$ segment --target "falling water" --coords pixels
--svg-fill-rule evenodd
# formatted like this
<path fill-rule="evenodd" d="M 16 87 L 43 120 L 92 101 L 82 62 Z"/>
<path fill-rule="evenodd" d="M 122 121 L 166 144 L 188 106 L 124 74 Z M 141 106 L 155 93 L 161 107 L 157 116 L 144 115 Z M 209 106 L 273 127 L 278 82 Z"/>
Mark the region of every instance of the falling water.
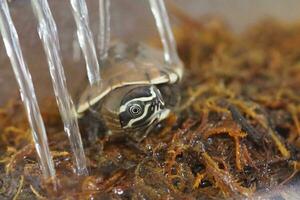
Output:
<path fill-rule="evenodd" d="M 33 138 L 35 145 L 40 164 L 44 177 L 55 177 L 55 171 L 52 158 L 50 154 L 44 123 L 41 116 L 36 97 L 30 73 L 23 58 L 23 57 L 17 33 L 11 18 L 6 0 L 0 0 L 0 30 L 3 37 L 4 43 L 14 71 L 19 87 L 20 93 L 22 98 L 32 131 Z"/>
<path fill-rule="evenodd" d="M 87 174 L 86 161 L 77 119 L 74 105 L 66 86 L 65 76 L 60 56 L 60 52 L 58 36 L 56 26 L 51 12 L 48 4 L 47 0 L 32 0 L 32 5 L 39 22 L 39 34 L 43 43 L 44 49 L 46 53 L 47 58 L 51 76 L 54 90 L 57 102 L 62 119 L 64 124 L 64 128 L 67 135 L 71 144 L 77 174 L 82 175 Z"/>
<path fill-rule="evenodd" d="M 160 34 L 161 40 L 163 45 L 165 61 L 170 64 L 177 64 L 179 61 L 179 59 L 176 48 L 176 44 L 170 24 L 169 19 L 166 8 L 164 2 L 164 0 L 149 0 L 152 12 L 154 16 L 156 23 L 156 25 Z"/>
<path fill-rule="evenodd" d="M 89 23 L 87 6 L 85 0 L 71 0 L 72 9 L 73 11 L 73 15 L 75 19 L 77 27 L 77 34 L 80 46 L 83 52 L 85 58 L 89 81 L 91 85 L 93 85 L 100 82 L 100 74 L 98 61 L 94 42 L 92 33 L 90 29 Z"/>
<path fill-rule="evenodd" d="M 110 39 L 110 0 L 99 0 L 99 12 L 100 24 L 99 29 L 100 27 L 98 38 L 98 43 L 100 60 L 102 61 L 106 59 L 108 50 L 109 49 Z"/>

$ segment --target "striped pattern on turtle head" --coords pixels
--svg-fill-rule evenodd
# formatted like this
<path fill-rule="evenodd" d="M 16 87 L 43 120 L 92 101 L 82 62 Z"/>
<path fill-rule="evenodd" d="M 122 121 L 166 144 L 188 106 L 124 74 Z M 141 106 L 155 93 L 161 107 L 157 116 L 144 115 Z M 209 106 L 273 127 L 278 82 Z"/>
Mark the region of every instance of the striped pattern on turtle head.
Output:
<path fill-rule="evenodd" d="M 151 125 L 155 122 L 160 121 L 160 117 L 162 113 L 165 109 L 165 103 L 159 90 L 156 86 L 152 85 L 147 86 L 140 86 L 133 89 L 128 92 L 124 97 L 121 102 L 119 111 L 119 115 L 120 121 L 122 128 L 127 129 L 140 129 L 145 128 Z"/>

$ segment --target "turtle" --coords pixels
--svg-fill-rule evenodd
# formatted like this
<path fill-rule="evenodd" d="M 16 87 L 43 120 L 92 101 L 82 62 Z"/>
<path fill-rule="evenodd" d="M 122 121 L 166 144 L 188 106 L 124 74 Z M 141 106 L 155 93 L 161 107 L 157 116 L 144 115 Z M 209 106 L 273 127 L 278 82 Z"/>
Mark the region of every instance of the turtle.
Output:
<path fill-rule="evenodd" d="M 180 96 L 178 90 L 178 84 L 182 78 L 184 69 L 183 64 L 179 59 L 178 64 L 167 64 L 163 58 L 163 51 L 143 43 L 135 43 L 131 44 L 123 43 L 118 43 L 110 47 L 107 59 L 101 63 L 101 84 L 87 87 L 82 93 L 77 104 L 77 114 L 80 119 L 88 114 L 97 118 L 101 125 L 110 134 L 116 136 L 127 136 L 136 141 L 142 141 L 148 134 L 153 127 L 163 120 L 167 118 L 171 110 L 180 102 Z"/>

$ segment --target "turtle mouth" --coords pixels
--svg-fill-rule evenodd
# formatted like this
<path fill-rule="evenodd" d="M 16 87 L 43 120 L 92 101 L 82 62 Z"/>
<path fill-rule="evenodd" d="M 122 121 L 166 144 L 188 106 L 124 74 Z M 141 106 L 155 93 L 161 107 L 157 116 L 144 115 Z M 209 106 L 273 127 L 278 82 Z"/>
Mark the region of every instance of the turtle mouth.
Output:
<path fill-rule="evenodd" d="M 170 112 L 170 110 L 168 109 L 164 109 L 156 113 L 155 114 L 150 122 L 146 123 L 148 124 L 145 128 L 146 132 L 149 133 L 157 124 L 165 119 L 169 116 Z"/>
<path fill-rule="evenodd" d="M 159 122 L 165 119 L 169 116 L 170 112 L 170 109 L 165 109 L 161 111 L 156 115 L 159 115 L 158 119 L 158 123 Z"/>
<path fill-rule="evenodd" d="M 133 128 L 128 128 L 124 127 L 124 129 L 126 129 L 130 131 L 145 131 L 147 132 L 151 130 L 154 126 L 168 117 L 170 113 L 170 109 L 164 109 L 155 113 L 146 121 L 145 121 L 141 124 L 140 125 Z"/>
<path fill-rule="evenodd" d="M 153 128 L 154 127 L 160 122 L 167 118 L 169 116 L 170 112 L 170 110 L 169 109 L 165 109 L 157 113 L 153 122 L 149 123 L 149 125 L 146 129 L 147 132 L 150 132 Z"/>
<path fill-rule="evenodd" d="M 135 141 L 140 142 L 145 139 L 157 124 L 168 117 L 170 113 L 170 111 L 169 109 L 165 109 L 156 113 L 153 117 L 151 121 L 148 121 L 148 123 L 144 124 L 144 126 L 137 128 L 133 130 L 131 130 L 131 139 L 132 137 Z"/>

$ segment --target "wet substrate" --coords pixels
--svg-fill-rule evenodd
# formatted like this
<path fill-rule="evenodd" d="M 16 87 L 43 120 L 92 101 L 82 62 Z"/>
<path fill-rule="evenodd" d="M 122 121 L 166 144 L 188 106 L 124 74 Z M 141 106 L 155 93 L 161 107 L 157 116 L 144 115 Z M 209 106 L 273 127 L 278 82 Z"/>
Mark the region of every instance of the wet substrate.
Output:
<path fill-rule="evenodd" d="M 139 144 L 123 141 L 111 141 L 106 137 L 100 137 L 95 141 L 89 142 L 87 133 L 83 133 L 90 174 L 88 177 L 75 177 L 67 140 L 62 132 L 62 126 L 54 104 L 43 107 L 43 116 L 45 120 L 57 172 L 57 190 L 52 186 L 51 181 L 40 180 L 40 171 L 37 163 L 33 144 L 21 103 L 13 100 L 0 110 L 0 199 L 7 199 L 133 199 L 214 199 L 227 198 L 238 199 L 246 197 L 255 198 L 259 195 L 272 199 L 291 199 L 300 193 L 294 189 L 299 181 L 300 159 L 300 124 L 299 120 L 300 106 L 300 24 L 288 25 L 269 20 L 260 23 L 239 36 L 234 35 L 220 20 L 211 19 L 206 23 L 198 23 L 178 14 L 181 25 L 176 34 L 180 54 L 186 65 L 186 76 L 181 87 L 182 95 L 182 103 L 174 113 L 154 130 L 144 141 Z"/>

